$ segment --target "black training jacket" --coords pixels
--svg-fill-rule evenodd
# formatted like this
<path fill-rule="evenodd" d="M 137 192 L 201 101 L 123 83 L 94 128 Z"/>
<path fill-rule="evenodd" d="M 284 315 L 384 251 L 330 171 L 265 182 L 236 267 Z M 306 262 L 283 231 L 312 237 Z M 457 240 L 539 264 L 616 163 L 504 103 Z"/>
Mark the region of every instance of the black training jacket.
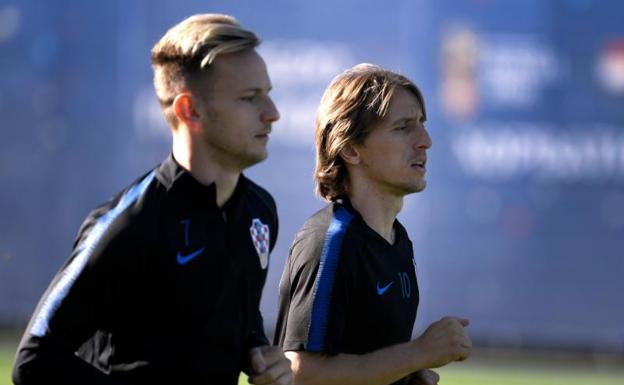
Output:
<path fill-rule="evenodd" d="M 38 304 L 18 349 L 12 380 L 18 385 L 41 384 L 236 384 L 240 372 L 247 363 L 247 352 L 251 347 L 268 344 L 263 328 L 259 305 L 267 270 L 269 253 L 275 244 L 278 230 L 278 222 L 274 200 L 269 193 L 242 175 L 232 196 L 222 209 L 216 205 L 216 186 L 203 186 L 169 156 L 163 163 L 90 214 L 82 225 L 70 256 L 55 277 Z"/>

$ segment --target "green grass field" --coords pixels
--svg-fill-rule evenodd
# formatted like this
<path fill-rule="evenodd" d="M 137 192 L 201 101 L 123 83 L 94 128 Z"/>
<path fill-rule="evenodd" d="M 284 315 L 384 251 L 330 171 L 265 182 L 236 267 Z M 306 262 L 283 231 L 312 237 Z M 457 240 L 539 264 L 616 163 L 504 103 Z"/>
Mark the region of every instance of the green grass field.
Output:
<path fill-rule="evenodd" d="M 509 363 L 502 366 L 496 365 L 472 364 L 468 360 L 464 363 L 452 365 L 438 370 L 441 378 L 440 384 L 449 385 L 558 385 L 624 385 L 624 370 L 615 368 L 603 369 L 588 367 L 556 366 L 548 369 L 523 365 L 519 367 Z"/>
<path fill-rule="evenodd" d="M 460 363 L 454 363 L 444 368 L 435 370 L 440 374 L 440 385 L 624 385 L 624 366 L 622 362 L 622 357 L 618 358 L 619 363 L 612 362 L 608 363 L 584 362 L 577 357 L 567 362 L 563 362 L 559 359 L 556 363 L 548 364 L 548 358 L 541 358 L 538 363 L 534 357 L 525 357 L 516 362 L 519 358 L 503 359 L 492 359 L 477 355 L 474 359 Z M 239 385 L 248 384 L 245 377 L 241 376 Z"/>
<path fill-rule="evenodd" d="M 624 367 L 622 357 L 618 357 L 605 362 L 591 360 L 575 359 L 568 361 L 559 359 L 550 365 L 548 358 L 537 359 L 533 357 L 516 358 L 491 358 L 475 355 L 474 359 L 459 363 L 455 363 L 437 370 L 441 377 L 440 385 L 624 385 Z M 0 343 L 0 385 L 11 385 L 10 375 L 15 349 L 14 342 L 6 343 Z M 247 384 L 246 380 L 242 375 L 238 385 Z"/>
<path fill-rule="evenodd" d="M 0 345 L 0 385 L 8 385 L 12 384 L 10 376 L 11 376 L 11 370 L 15 351 L 8 346 L 4 345 Z"/>

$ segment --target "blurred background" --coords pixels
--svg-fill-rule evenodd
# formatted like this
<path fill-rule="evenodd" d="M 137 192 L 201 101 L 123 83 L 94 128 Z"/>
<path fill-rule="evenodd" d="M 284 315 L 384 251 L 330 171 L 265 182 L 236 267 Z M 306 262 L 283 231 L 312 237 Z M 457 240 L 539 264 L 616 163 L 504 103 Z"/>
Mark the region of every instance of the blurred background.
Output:
<path fill-rule="evenodd" d="M 0 327 L 8 337 L 4 350 L 13 355 L 15 337 L 25 326 L 41 294 L 70 251 L 75 234 L 87 213 L 168 155 L 171 137 L 162 117 L 151 84 L 150 49 L 168 28 L 195 12 L 230 13 L 264 39 L 259 51 L 266 60 L 274 87 L 273 96 L 283 118 L 273 127 L 269 159 L 245 173 L 275 195 L 280 215 L 280 235 L 272 259 L 262 305 L 267 333 L 272 333 L 276 315 L 278 282 L 290 242 L 303 220 L 325 204 L 314 196 L 312 174 L 314 162 L 313 125 L 315 110 L 324 88 L 336 74 L 360 62 L 376 63 L 405 74 L 422 88 L 428 105 L 428 127 L 434 143 L 429 155 L 427 190 L 406 199 L 400 218 L 413 240 L 421 297 L 415 335 L 441 316 L 452 314 L 471 319 L 470 336 L 481 351 L 529 352 L 529 356 L 552 357 L 577 352 L 584 362 L 624 362 L 624 69 L 624 3 L 616 0 L 402 0 L 232 1 L 152 0 L 87 2 L 76 0 L 0 0 Z M 482 354 L 483 362 L 500 354 Z M 624 383 L 621 371 L 614 383 Z"/>

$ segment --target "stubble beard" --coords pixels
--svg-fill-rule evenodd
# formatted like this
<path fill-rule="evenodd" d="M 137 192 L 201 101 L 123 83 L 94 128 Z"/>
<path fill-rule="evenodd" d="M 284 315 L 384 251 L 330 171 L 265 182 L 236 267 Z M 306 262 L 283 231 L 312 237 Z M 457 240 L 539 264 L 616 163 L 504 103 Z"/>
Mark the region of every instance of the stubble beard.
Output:
<path fill-rule="evenodd" d="M 229 169 L 241 171 L 263 161 L 268 157 L 268 152 L 265 144 L 263 151 L 255 151 L 247 146 L 238 146 L 235 139 L 232 144 L 228 142 L 227 136 L 220 137 L 219 133 L 226 130 L 217 118 L 213 111 L 209 111 L 209 116 L 212 120 L 212 127 L 208 129 L 204 129 L 203 137 L 204 145 L 211 149 L 214 155 L 214 160 Z"/>
<path fill-rule="evenodd" d="M 404 196 L 412 194 L 421 192 L 425 189 L 427 184 L 424 178 L 423 179 L 414 184 L 415 183 L 408 183 L 395 186 L 397 192 L 396 195 L 399 196 Z"/>

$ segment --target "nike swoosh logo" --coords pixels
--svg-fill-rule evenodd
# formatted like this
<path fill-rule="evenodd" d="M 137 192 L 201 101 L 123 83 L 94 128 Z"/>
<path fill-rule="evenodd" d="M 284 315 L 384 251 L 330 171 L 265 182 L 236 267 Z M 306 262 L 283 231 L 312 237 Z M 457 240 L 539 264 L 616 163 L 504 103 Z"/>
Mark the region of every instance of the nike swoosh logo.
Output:
<path fill-rule="evenodd" d="M 393 281 L 391 282 L 385 286 L 384 287 L 380 287 L 380 283 L 378 281 L 377 285 L 376 290 L 377 288 L 377 294 L 380 296 L 384 294 L 390 287 L 393 283 Z"/>
<path fill-rule="evenodd" d="M 184 265 L 191 261 L 193 259 L 201 254 L 205 249 L 205 247 L 203 247 L 189 254 L 185 255 L 184 255 L 179 252 L 178 251 L 177 257 L 176 259 L 179 265 Z"/>

